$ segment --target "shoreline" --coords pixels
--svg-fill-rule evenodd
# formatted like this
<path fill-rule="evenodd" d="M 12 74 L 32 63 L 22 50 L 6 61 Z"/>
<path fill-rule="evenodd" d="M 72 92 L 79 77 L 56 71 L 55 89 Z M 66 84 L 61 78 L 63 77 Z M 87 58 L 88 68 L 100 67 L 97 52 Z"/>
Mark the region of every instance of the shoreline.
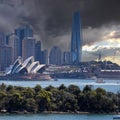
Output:
<path fill-rule="evenodd" d="M 46 79 L 41 80 L 43 79 L 39 80 L 34 79 L 36 80 L 32 79 L 0 79 L 0 81 L 57 81 L 61 79 L 69 80 L 73 79 L 82 80 L 92 80 L 96 81 L 96 79 L 88 78 L 53 78 L 48 80 Z M 108 80 L 119 80 L 120 82 L 120 78 L 102 78 L 102 79 L 110 81 Z"/>
<path fill-rule="evenodd" d="M 50 111 L 36 112 L 29 112 L 25 110 L 26 111 L 19 111 L 5 112 L 0 112 L 0 115 L 4 115 L 2 114 L 8 115 L 6 114 L 10 115 L 8 114 L 14 114 L 18 115 L 29 114 L 27 115 L 32 114 L 79 114 L 83 115 L 81 114 L 85 115 L 86 113 L 86 115 L 91 114 L 111 114 L 109 115 L 113 114 L 116 115 L 116 113 L 112 112 L 114 113 L 103 113 L 89 112 L 84 112 L 80 111 L 74 112 L 71 111 L 67 112 L 63 112 L 59 111 L 61 112 L 57 111 Z"/>

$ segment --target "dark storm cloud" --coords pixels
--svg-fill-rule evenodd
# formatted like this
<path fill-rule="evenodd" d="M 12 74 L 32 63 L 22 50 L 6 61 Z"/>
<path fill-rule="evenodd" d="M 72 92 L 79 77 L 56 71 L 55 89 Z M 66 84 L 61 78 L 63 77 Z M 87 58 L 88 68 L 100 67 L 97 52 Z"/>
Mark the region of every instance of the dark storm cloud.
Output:
<path fill-rule="evenodd" d="M 104 31 L 101 28 L 101 26 L 108 26 L 112 24 L 118 24 L 120 20 L 119 12 L 120 10 L 120 6 L 119 8 L 120 1 L 118 0 L 74 0 L 35 0 L 35 4 L 36 10 L 35 9 L 36 18 L 31 20 L 31 22 L 36 30 L 37 31 L 40 33 L 44 41 L 44 45 L 45 43 L 47 47 L 49 43 L 50 47 L 57 39 L 57 43 L 59 46 L 59 43 L 70 42 L 71 37 L 70 36 L 71 29 L 72 25 L 72 16 L 75 11 L 80 11 L 82 21 L 82 25 L 84 33 L 86 33 L 86 36 L 83 36 L 83 44 L 91 44 L 93 43 L 101 40 L 100 38 L 103 34 Z M 65 34 L 69 36 L 69 40 L 63 39 L 63 37 Z M 91 31 L 89 30 L 87 30 L 89 26 L 91 27 Z M 97 34 L 97 36 L 94 32 L 96 28 Z M 89 35 L 91 36 L 87 35 L 90 34 L 88 32 L 92 33 Z M 37 23 L 37 24 L 33 24 L 35 23 Z M 46 43 L 47 40 L 47 45 Z M 53 39 L 53 43 L 52 41 Z"/>
<path fill-rule="evenodd" d="M 12 6 L 5 4 L 0 4 L 0 30 L 9 31 L 9 32 L 20 25 L 23 24 L 29 23 L 32 27 L 33 28 L 36 35 L 39 36 L 45 47 L 47 47 L 51 46 L 55 44 L 62 46 L 65 43 L 70 43 L 71 30 L 72 22 L 72 16 L 75 11 L 80 11 L 82 22 L 83 31 L 85 30 L 90 33 L 90 30 L 88 30 L 87 31 L 88 27 L 92 27 L 90 36 L 89 37 L 89 33 L 83 38 L 83 44 L 91 44 L 95 42 L 95 41 L 99 41 L 101 36 L 100 37 L 98 36 L 103 34 L 103 33 L 101 29 L 100 30 L 98 29 L 102 27 L 100 26 L 105 26 L 113 24 L 119 24 L 120 20 L 120 16 L 119 13 L 120 9 L 119 4 L 120 6 L 120 0 L 24 0 L 21 2 L 25 4 L 19 5 L 14 4 L 14 0 L 13 1 L 13 6 Z M 96 31 L 100 31 L 100 33 L 96 35 L 92 31 L 96 30 Z"/>
<path fill-rule="evenodd" d="M 63 33 L 69 30 L 70 30 L 71 26 L 72 19 L 72 15 L 74 11 L 80 11 L 81 15 L 82 22 L 82 26 L 85 27 L 91 26 L 92 27 L 97 27 L 105 24 L 114 23 L 114 22 L 116 23 L 120 21 L 120 17 L 119 13 L 120 9 L 119 4 L 120 6 L 120 0 L 35 0 L 35 4 L 37 8 L 40 8 L 37 10 L 41 10 L 43 11 L 43 15 L 46 16 L 47 20 L 46 18 L 45 30 L 49 33 L 47 34 L 54 34 L 52 33 L 58 34 Z M 39 12 L 38 15 L 39 17 Z"/>

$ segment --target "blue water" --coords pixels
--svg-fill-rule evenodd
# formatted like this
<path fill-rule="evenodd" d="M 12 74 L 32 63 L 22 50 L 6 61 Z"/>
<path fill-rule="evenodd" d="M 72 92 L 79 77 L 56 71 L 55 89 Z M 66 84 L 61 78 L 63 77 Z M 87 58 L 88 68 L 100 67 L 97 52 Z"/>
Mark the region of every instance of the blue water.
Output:
<path fill-rule="evenodd" d="M 0 115 L 0 120 L 113 120 L 113 115 L 107 115 L 97 114 L 99 115 L 95 114 L 84 115 L 76 114 L 35 114 L 33 115 Z"/>
<path fill-rule="evenodd" d="M 72 84 L 75 85 L 79 86 L 81 90 L 82 90 L 84 86 L 89 85 L 91 85 L 93 89 L 95 89 L 99 87 L 103 88 L 107 91 L 110 92 L 114 92 L 114 93 L 118 92 L 119 89 L 120 91 L 120 80 L 116 80 L 112 79 L 114 80 L 108 80 L 110 79 L 103 80 L 106 82 L 104 83 L 96 83 L 95 80 L 85 79 L 59 79 L 56 81 L 2 81 L 1 79 L 0 84 L 3 83 L 5 83 L 7 85 L 24 86 L 22 87 L 34 87 L 38 84 L 42 86 L 43 88 L 48 86 L 51 85 L 55 87 L 57 87 L 61 85 L 61 84 L 65 84 L 63 85 L 68 86 Z"/>

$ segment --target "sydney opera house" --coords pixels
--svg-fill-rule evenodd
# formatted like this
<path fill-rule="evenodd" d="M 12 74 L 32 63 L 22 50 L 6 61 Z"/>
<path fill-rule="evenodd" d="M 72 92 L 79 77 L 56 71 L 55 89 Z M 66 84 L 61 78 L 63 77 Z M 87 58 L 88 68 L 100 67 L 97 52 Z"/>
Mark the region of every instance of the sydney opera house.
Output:
<path fill-rule="evenodd" d="M 20 57 L 16 60 L 12 67 L 10 67 L 10 69 L 6 72 L 7 76 L 9 74 L 28 74 L 26 73 L 31 74 L 35 74 L 40 72 L 46 65 L 38 63 L 40 62 L 38 61 L 34 61 L 34 57 L 32 56 L 28 58 L 24 61 L 23 62 L 21 57 Z"/>
<path fill-rule="evenodd" d="M 33 56 L 32 56 L 28 58 L 24 61 L 23 61 L 21 57 L 18 57 L 18 58 L 12 66 L 10 67 L 9 68 L 6 72 L 6 76 L 5 76 L 1 79 L 5 79 L 20 80 L 51 80 L 51 78 L 49 74 L 43 74 L 43 70 L 44 71 L 46 66 L 45 64 L 41 64 L 37 61 L 35 61 Z"/>

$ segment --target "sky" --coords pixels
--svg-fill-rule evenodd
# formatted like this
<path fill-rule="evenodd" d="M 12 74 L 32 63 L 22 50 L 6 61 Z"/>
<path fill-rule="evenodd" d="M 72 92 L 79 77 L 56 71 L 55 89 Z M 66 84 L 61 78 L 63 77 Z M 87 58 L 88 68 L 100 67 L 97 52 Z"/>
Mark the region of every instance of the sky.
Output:
<path fill-rule="evenodd" d="M 97 59 L 100 53 L 102 56 L 102 60 L 110 60 L 119 64 L 120 64 L 120 6 L 120 0 L 0 0 L 0 31 L 5 33 L 6 34 L 7 34 L 14 31 L 14 29 L 24 24 L 30 24 L 32 28 L 34 31 L 34 37 L 42 42 L 42 48 L 45 49 L 49 49 L 54 46 L 59 46 L 64 51 L 69 51 L 70 49 L 71 36 L 72 24 L 72 18 L 73 14 L 75 11 L 79 11 L 81 16 L 81 22 L 83 38 L 82 43 L 82 60 L 84 61 L 93 60 L 97 60 Z"/>

